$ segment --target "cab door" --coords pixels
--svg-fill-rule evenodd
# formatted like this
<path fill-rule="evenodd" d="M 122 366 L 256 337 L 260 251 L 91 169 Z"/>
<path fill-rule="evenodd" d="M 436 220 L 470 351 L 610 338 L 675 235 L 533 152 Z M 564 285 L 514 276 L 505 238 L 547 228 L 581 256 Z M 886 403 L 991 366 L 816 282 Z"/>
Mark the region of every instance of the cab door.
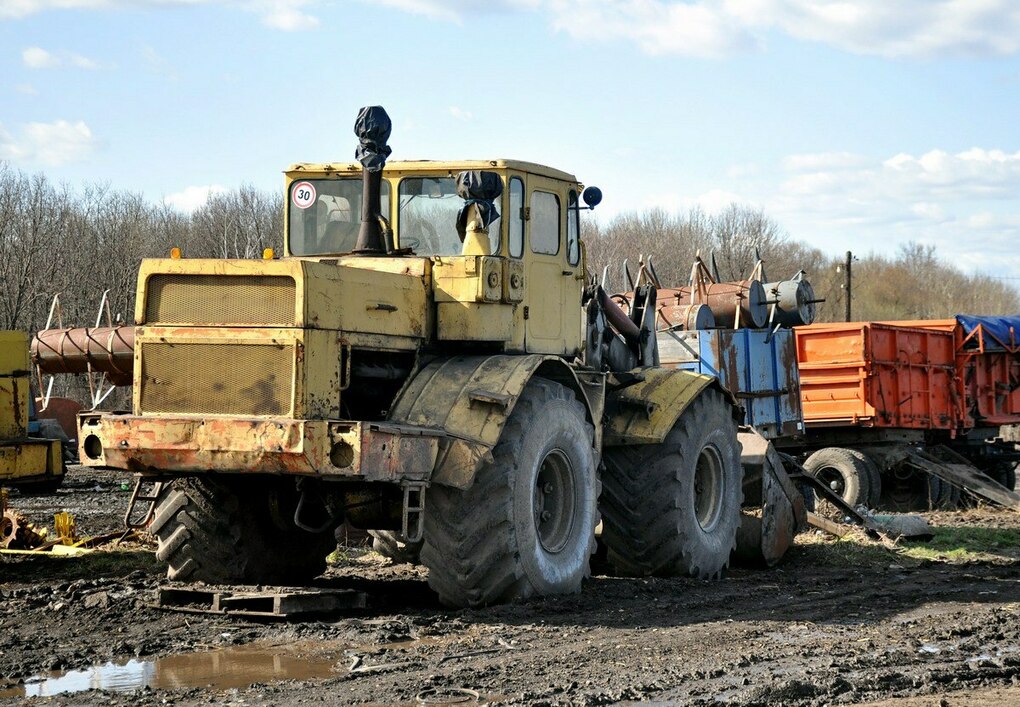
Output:
<path fill-rule="evenodd" d="M 524 256 L 526 260 L 525 329 L 525 343 L 527 352 L 571 355 L 578 351 L 580 343 L 580 301 L 584 278 L 580 272 L 579 255 L 576 232 L 576 222 L 568 229 L 568 217 L 576 219 L 577 209 L 569 210 L 569 195 L 564 191 L 563 182 L 528 174 L 527 182 L 526 217 L 527 233 Z M 568 230 L 574 238 L 574 244 L 568 243 Z"/>

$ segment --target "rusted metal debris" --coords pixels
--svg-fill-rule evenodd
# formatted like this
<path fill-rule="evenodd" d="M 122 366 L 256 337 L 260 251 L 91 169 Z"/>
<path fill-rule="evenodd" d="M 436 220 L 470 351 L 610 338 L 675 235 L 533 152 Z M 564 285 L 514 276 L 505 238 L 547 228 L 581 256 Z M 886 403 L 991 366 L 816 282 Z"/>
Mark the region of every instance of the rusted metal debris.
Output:
<path fill-rule="evenodd" d="M 11 550 L 28 550 L 43 545 L 46 541 L 45 536 L 39 533 L 23 514 L 10 508 L 5 508 L 0 519 L 0 548 Z"/>
<path fill-rule="evenodd" d="M 325 614 L 365 608 L 367 601 L 367 594 L 353 590 L 301 589 L 268 591 L 258 592 L 249 590 L 241 591 L 163 586 L 158 588 L 155 608 L 186 613 L 219 614 L 255 618 L 285 619 L 315 614 Z"/>

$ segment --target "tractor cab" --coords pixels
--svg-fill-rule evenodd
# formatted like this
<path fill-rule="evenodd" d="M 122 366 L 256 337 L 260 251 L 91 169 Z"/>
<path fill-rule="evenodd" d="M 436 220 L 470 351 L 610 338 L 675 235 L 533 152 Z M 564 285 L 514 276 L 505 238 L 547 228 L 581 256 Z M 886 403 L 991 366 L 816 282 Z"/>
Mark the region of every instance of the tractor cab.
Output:
<path fill-rule="evenodd" d="M 587 201 L 597 204 L 597 190 L 586 191 L 573 175 L 537 164 L 512 160 L 462 161 L 391 161 L 381 171 L 376 204 L 366 204 L 361 163 L 295 164 L 286 171 L 285 254 L 293 257 L 339 261 L 349 266 L 380 267 L 379 257 L 427 259 L 424 270 L 429 273 L 437 309 L 438 341 L 494 341 L 505 351 L 575 355 L 580 352 L 582 333 L 577 321 L 585 279 L 580 226 L 580 198 L 583 192 Z M 381 242 L 369 253 L 357 247 L 365 213 L 381 222 Z"/>

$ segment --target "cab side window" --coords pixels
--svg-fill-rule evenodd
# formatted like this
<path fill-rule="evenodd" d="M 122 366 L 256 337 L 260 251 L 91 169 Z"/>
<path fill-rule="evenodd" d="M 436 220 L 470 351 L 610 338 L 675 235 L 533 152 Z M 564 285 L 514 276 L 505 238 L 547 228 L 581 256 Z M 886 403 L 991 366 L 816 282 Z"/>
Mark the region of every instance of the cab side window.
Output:
<path fill-rule="evenodd" d="M 536 191 L 532 193 L 530 214 L 531 228 L 530 244 L 533 253 L 554 255 L 559 252 L 561 215 L 559 197 L 552 193 Z"/>
<path fill-rule="evenodd" d="M 578 196 L 576 190 L 569 190 L 568 200 L 567 221 L 567 260 L 570 265 L 578 265 L 580 255 L 579 236 L 579 217 L 580 211 L 578 207 Z"/>
<path fill-rule="evenodd" d="M 509 256 L 516 258 L 522 257 L 524 250 L 524 187 L 523 180 L 518 177 L 514 177 L 510 180 L 508 213 L 506 217 L 508 222 Z"/>

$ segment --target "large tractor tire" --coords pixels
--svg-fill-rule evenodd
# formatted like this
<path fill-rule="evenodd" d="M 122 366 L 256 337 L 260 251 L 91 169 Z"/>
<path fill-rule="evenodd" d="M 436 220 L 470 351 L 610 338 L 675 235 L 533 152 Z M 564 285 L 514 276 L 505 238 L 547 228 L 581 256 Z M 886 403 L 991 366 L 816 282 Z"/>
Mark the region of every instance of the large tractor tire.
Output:
<path fill-rule="evenodd" d="M 589 573 L 589 561 L 595 547 L 595 529 L 598 522 L 597 502 L 599 489 L 593 427 L 586 419 L 585 408 L 565 386 L 542 379 L 531 380 L 515 406 L 493 451 L 493 461 L 482 465 L 469 488 L 462 490 L 433 484 L 427 491 L 424 518 L 424 542 L 420 560 L 429 570 L 428 582 L 444 604 L 456 607 L 471 607 L 546 595 L 576 593 Z"/>
<path fill-rule="evenodd" d="M 721 393 L 709 388 L 688 407 L 661 444 L 610 448 L 605 451 L 604 489 L 602 499 L 603 539 L 608 549 L 608 560 L 617 573 L 634 576 L 690 576 L 705 579 L 719 577 L 727 568 L 741 522 L 742 474 L 736 424 L 729 404 Z"/>
<path fill-rule="evenodd" d="M 372 538 L 372 550 L 396 563 L 419 564 L 423 541 L 409 543 L 404 540 L 400 532 L 386 530 L 373 530 L 368 532 Z"/>
<path fill-rule="evenodd" d="M 872 461 L 859 451 L 845 448 L 831 447 L 816 451 L 804 463 L 804 469 L 824 483 L 850 506 L 854 508 L 859 506 L 872 507 L 878 504 L 873 502 L 873 488 L 875 480 L 879 475 L 877 467 Z M 832 504 L 823 504 L 830 509 Z"/>
<path fill-rule="evenodd" d="M 167 577 L 171 580 L 222 583 L 295 585 L 306 582 L 324 572 L 327 556 L 336 546 L 332 528 L 314 535 L 293 525 L 293 516 L 298 498 L 292 479 L 261 479 L 241 476 L 227 477 L 202 476 L 181 478 L 165 486 L 157 505 L 150 531 L 158 539 L 157 560 L 168 564 Z"/>

